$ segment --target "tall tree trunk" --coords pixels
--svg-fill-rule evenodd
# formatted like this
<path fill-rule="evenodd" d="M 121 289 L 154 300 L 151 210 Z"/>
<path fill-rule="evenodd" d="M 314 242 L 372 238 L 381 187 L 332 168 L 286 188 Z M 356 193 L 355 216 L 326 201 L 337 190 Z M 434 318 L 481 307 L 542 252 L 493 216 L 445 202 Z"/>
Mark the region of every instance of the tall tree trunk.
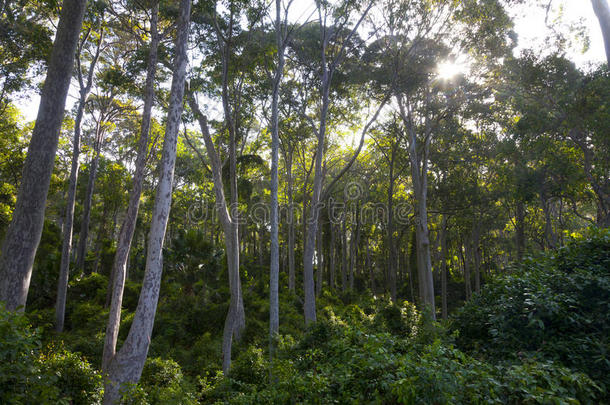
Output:
<path fill-rule="evenodd" d="M 471 253 L 473 261 L 474 276 L 475 282 L 475 292 L 479 293 L 481 286 L 481 279 L 480 268 L 481 264 L 479 244 L 480 240 L 480 231 L 476 216 L 474 217 L 475 221 L 473 225 L 472 242 L 472 249 Z"/>
<path fill-rule="evenodd" d="M 342 291 L 345 292 L 348 287 L 348 260 L 347 239 L 346 218 L 345 215 L 342 222 L 341 235 L 341 249 L 342 264 L 341 268 L 342 284 Z"/>
<path fill-rule="evenodd" d="M 607 60 L 608 65 L 610 65 L 610 8 L 608 4 L 607 0 L 591 0 L 593 7 L 595 13 L 598 18 L 604 41 Z"/>
<path fill-rule="evenodd" d="M 80 60 L 77 56 L 78 77 L 80 86 L 79 97 L 79 101 L 74 125 L 73 148 L 70 175 L 67 196 L 65 217 L 62 231 L 63 235 L 61 260 L 56 302 L 55 325 L 55 330 L 62 333 L 64 325 L 66 300 L 69 277 L 69 270 L 72 246 L 74 213 L 76 196 L 76 191 L 78 178 L 81 134 L 81 127 L 86 101 L 91 89 L 96 65 L 101 51 L 101 47 L 103 40 L 103 31 L 102 29 L 95 54 L 90 64 L 86 80 L 84 82 L 80 68 Z"/>
<path fill-rule="evenodd" d="M 329 257 L 329 289 L 334 290 L 336 286 L 336 242 L 335 237 L 336 233 L 334 224 L 331 218 L 329 227 L 330 229 L 330 234 Z"/>
<path fill-rule="evenodd" d="M 95 260 L 92 269 L 92 273 L 98 273 L 98 269 L 100 257 L 102 251 L 103 241 L 106 237 L 107 231 L 107 221 L 102 220 L 98 226 L 98 230 L 95 244 L 94 253 Z M 102 218 L 107 218 L 108 212 L 108 204 L 104 203 L 102 213 Z"/>
<path fill-rule="evenodd" d="M 374 296 L 376 294 L 375 277 L 374 271 L 373 268 L 371 261 L 370 246 L 370 242 L 369 238 L 367 238 L 366 247 L 366 266 L 369 270 L 370 288 Z"/>
<path fill-rule="evenodd" d="M 245 325 L 245 317 L 239 270 L 239 241 L 237 229 L 237 217 L 231 215 L 224 192 L 224 186 L 222 178 L 222 164 L 209 130 L 207 118 L 201 111 L 193 94 L 188 92 L 189 104 L 199 123 L 202 132 L 212 171 L 217 212 L 224 232 L 229 279 L 231 294 L 230 305 L 223 332 L 223 370 L 225 374 L 229 373 L 231 362 L 231 351 L 233 337 L 238 340 Z"/>
<path fill-rule="evenodd" d="M 176 158 L 178 133 L 182 111 L 187 60 L 187 49 L 190 19 L 191 0 L 181 0 L 178 20 L 173 73 L 167 122 L 159 173 L 160 177 L 157 189 L 150 230 L 145 274 L 137 308 L 128 336 L 123 346 L 110 361 L 107 368 L 107 379 L 104 392 L 104 404 L 116 404 L 120 402 L 120 389 L 127 383 L 138 383 L 148 352 L 159 295 L 162 273 L 162 253 L 166 229 L 170 213 L 174 173 Z"/>
<path fill-rule="evenodd" d="M 465 294 L 466 300 L 470 300 L 472 293 L 471 281 L 470 266 L 470 262 L 468 258 L 468 254 L 464 254 L 465 247 L 463 243 L 460 246 L 460 253 L 463 265 L 464 273 L 465 290 Z"/>
<path fill-rule="evenodd" d="M 288 276 L 288 283 L 289 291 L 294 292 L 296 283 L 295 280 L 295 221 L 294 210 L 293 187 L 292 158 L 292 152 L 289 152 L 286 157 L 287 187 L 288 209 Z"/>
<path fill-rule="evenodd" d="M 317 278 L 315 288 L 316 286 L 316 297 L 319 297 L 321 295 L 322 289 L 324 263 L 323 246 L 323 231 L 321 223 L 319 227 L 317 239 L 317 275 L 316 273 Z"/>
<path fill-rule="evenodd" d="M 89 177 L 84 204 L 83 217 L 81 225 L 77 250 L 77 256 L 76 269 L 82 272 L 85 271 L 85 262 L 87 251 L 87 245 L 93 196 L 99 163 L 103 133 L 102 125 L 100 116 L 100 122 L 97 123 L 94 147 L 94 155 L 90 163 L 89 172 Z"/>
<path fill-rule="evenodd" d="M 105 370 L 111 358 L 115 355 L 121 316 L 121 310 L 130 249 L 136 227 L 147 159 L 152 109 L 154 103 L 155 81 L 158 59 L 158 49 L 160 38 L 158 31 L 158 23 L 159 5 L 156 1 L 152 8 L 151 17 L 151 39 L 147 65 L 147 72 L 143 97 L 144 102 L 137 155 L 135 165 L 135 171 L 127 211 L 120 230 L 116 251 L 111 272 L 110 285 L 111 296 L 110 303 L 109 319 L 107 324 L 102 359 L 102 369 Z"/>
<path fill-rule="evenodd" d="M 35 255 L 39 244 L 44 222 L 44 214 L 47 196 L 55 158 L 68 90 L 73 70 L 74 58 L 87 1 L 83 0 L 65 0 L 63 4 L 45 82 L 42 91 L 38 113 L 24 165 L 16 205 L 2 247 L 2 253 L 0 257 L 0 301 L 4 301 L 7 309 L 12 311 L 20 308 L 24 310 L 26 303 Z"/>
<path fill-rule="evenodd" d="M 352 234 L 352 237 L 350 241 L 350 258 L 349 279 L 350 289 L 354 290 L 355 277 L 355 273 L 356 263 L 358 258 L 360 239 L 360 229 L 361 229 L 359 213 L 360 211 L 360 207 L 359 202 L 354 216 L 355 220 L 355 230 Z"/>
<path fill-rule="evenodd" d="M 389 257 L 388 258 L 388 268 L 387 268 L 390 287 L 390 295 L 393 302 L 396 302 L 397 296 L 396 267 L 396 245 L 394 239 L 393 207 L 394 181 L 394 166 L 396 151 L 397 148 L 393 145 L 392 147 L 389 165 L 389 180 L 387 200 L 388 221 L 387 228 L 387 241 Z"/>
<path fill-rule="evenodd" d="M 284 54 L 284 44 L 283 25 L 281 19 L 281 0 L 276 0 L 276 18 L 275 25 L 276 33 L 277 55 L 278 61 L 273 82 L 273 89 L 271 109 L 271 181 L 270 194 L 271 192 L 270 235 L 270 349 L 271 356 L 273 356 L 274 346 L 273 341 L 279 330 L 279 215 L 278 190 L 279 180 L 278 176 L 279 154 L 279 96 L 285 61 Z"/>
<path fill-rule="evenodd" d="M 441 313 L 442 319 L 447 319 L 448 315 L 447 294 L 447 219 L 445 215 L 443 215 L 440 232 L 441 244 L 441 298 L 442 302 L 441 309 Z"/>
<path fill-rule="evenodd" d="M 525 250 L 525 204 L 521 201 L 517 201 L 515 222 L 516 224 L 516 231 L 515 235 L 517 248 L 517 258 L 520 262 L 523 258 Z"/>

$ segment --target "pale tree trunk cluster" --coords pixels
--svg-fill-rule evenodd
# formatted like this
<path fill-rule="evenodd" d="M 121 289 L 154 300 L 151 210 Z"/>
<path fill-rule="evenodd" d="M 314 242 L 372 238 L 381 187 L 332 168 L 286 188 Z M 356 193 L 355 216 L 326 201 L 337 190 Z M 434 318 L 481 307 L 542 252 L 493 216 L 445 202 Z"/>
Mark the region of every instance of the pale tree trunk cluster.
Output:
<path fill-rule="evenodd" d="M 158 49 L 160 38 L 157 27 L 158 23 L 159 4 L 157 2 L 153 7 L 151 15 L 151 35 L 150 50 L 147 63 L 147 72 L 144 93 L 144 103 L 135 169 L 128 207 L 119 235 L 117 247 L 111 272 L 109 290 L 111 294 L 109 317 L 106 330 L 102 361 L 102 369 L 106 370 L 111 360 L 115 355 L 121 316 L 121 310 L 129 253 L 136 226 L 148 153 L 152 108 L 154 103 L 155 81 L 158 59 Z"/>
<path fill-rule="evenodd" d="M 190 20 L 191 0 L 181 0 L 177 25 L 177 32 L 170 98 L 162 157 L 159 167 L 159 176 L 148 242 L 146 267 L 138 304 L 129 333 L 122 347 L 108 362 L 106 369 L 106 381 L 104 395 L 104 404 L 115 404 L 119 402 L 121 389 L 128 383 L 136 383 L 140 378 L 148 352 L 159 295 L 163 266 L 163 247 L 171 205 L 178 135 L 182 112 L 187 61 L 188 63 L 187 50 Z"/>

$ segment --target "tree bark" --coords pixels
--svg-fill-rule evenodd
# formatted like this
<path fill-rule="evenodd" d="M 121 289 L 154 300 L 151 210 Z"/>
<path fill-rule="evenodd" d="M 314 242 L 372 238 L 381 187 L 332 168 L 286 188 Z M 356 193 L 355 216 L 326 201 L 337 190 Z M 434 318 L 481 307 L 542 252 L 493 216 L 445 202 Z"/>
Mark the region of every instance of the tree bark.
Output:
<path fill-rule="evenodd" d="M 515 222 L 516 224 L 516 230 L 515 237 L 517 248 L 517 257 L 518 261 L 522 261 L 525 251 L 525 206 L 523 202 L 517 201 Z"/>
<path fill-rule="evenodd" d="M 245 325 L 245 317 L 239 272 L 239 258 L 237 226 L 237 219 L 231 216 L 224 192 L 224 186 L 222 178 L 222 164 L 209 131 L 207 118 L 201 111 L 192 93 L 188 92 L 188 98 L 189 104 L 199 123 L 202 132 L 212 171 L 217 212 L 224 232 L 231 296 L 230 306 L 223 333 L 223 371 L 228 374 L 231 362 L 231 349 L 233 336 L 238 339 Z"/>
<path fill-rule="evenodd" d="M 296 283 L 295 282 L 295 221 L 294 210 L 293 187 L 292 160 L 292 152 L 289 152 L 286 157 L 287 184 L 288 212 L 288 276 L 288 283 L 289 291 L 294 292 Z"/>
<path fill-rule="evenodd" d="M 83 81 L 82 73 L 80 69 L 80 56 L 77 56 L 78 77 L 80 86 L 79 97 L 79 101 L 74 126 L 73 147 L 70 176 L 69 181 L 63 230 L 62 252 L 56 302 L 55 327 L 56 332 L 62 332 L 64 327 L 66 298 L 69 278 L 69 270 L 72 246 L 74 212 L 79 168 L 79 164 L 81 133 L 81 127 L 86 101 L 91 89 L 96 65 L 100 55 L 103 38 L 103 31 L 101 31 L 95 55 L 91 61 L 87 75 L 86 81 Z"/>
<path fill-rule="evenodd" d="M 332 219 L 331 218 L 329 227 L 330 229 L 330 234 L 329 257 L 329 289 L 334 290 L 336 286 L 336 260 L 335 256 L 336 244 L 335 236 L 336 232 L 335 231 L 335 227 Z"/>
<path fill-rule="evenodd" d="M 442 302 L 441 307 L 441 313 L 442 319 L 447 319 L 448 315 L 447 294 L 447 227 L 447 219 L 445 215 L 443 215 L 440 232 L 441 244 L 441 298 Z"/>
<path fill-rule="evenodd" d="M 604 41 L 605 49 L 607 60 L 608 65 L 610 65 L 610 8 L 608 4 L 607 0 L 591 0 L 593 7 L 595 13 L 598 18 Z"/>
<path fill-rule="evenodd" d="M 399 100 L 401 115 L 409 136 L 409 155 L 412 179 L 414 189 L 416 221 L 415 227 L 416 231 L 417 262 L 419 293 L 422 305 L 430 311 L 431 318 L 435 320 L 435 302 L 433 278 L 431 260 L 427 208 L 427 191 L 428 157 L 431 138 L 431 130 L 428 116 L 426 117 L 424 139 L 421 149 L 421 160 L 418 151 L 418 142 L 410 106 L 405 110 L 402 100 Z"/>
<path fill-rule="evenodd" d="M 387 232 L 387 240 L 389 257 L 388 258 L 388 276 L 390 287 L 390 295 L 393 302 L 396 302 L 397 296 L 396 265 L 396 247 L 394 239 L 393 207 L 394 181 L 394 165 L 396 153 L 396 148 L 394 144 L 392 147 L 389 164 L 389 180 L 387 200 L 387 213 L 388 217 Z"/>
<path fill-rule="evenodd" d="M 39 244 L 44 222 L 44 213 L 60 132 L 68 90 L 72 74 L 74 58 L 87 1 L 83 0 L 64 0 L 45 82 L 42 91 L 38 113 L 25 161 L 15 209 L 2 246 L 2 254 L 0 258 L 0 301 L 4 301 L 8 310 L 25 309 L 36 250 Z"/>
<path fill-rule="evenodd" d="M 151 39 L 149 55 L 147 63 L 147 73 L 144 94 L 144 103 L 135 169 L 128 207 L 125 217 L 122 223 L 110 277 L 111 295 L 109 317 L 106 329 L 102 360 L 102 370 L 106 371 L 110 361 L 116 353 L 116 348 L 120 324 L 122 302 L 127 272 L 129 253 L 136 226 L 147 160 L 151 118 L 154 101 L 155 85 L 155 80 L 158 58 L 158 49 L 160 38 L 157 30 L 159 7 L 158 1 L 153 7 L 151 15 Z"/>
<path fill-rule="evenodd" d="M 83 219 L 82 219 L 77 250 L 77 260 L 75 268 L 83 273 L 85 269 L 85 262 L 87 251 L 87 246 L 89 227 L 90 223 L 91 209 L 93 198 L 95 184 L 97 177 L 97 171 L 99 163 L 103 133 L 101 119 L 100 115 L 100 122 L 97 122 L 94 147 L 94 156 L 90 164 L 88 182 L 84 204 Z"/>
<path fill-rule="evenodd" d="M 342 292 L 346 291 L 348 287 L 348 262 L 347 235 L 346 222 L 347 220 L 345 215 L 342 222 L 341 235 L 341 247 L 342 265 L 341 269 L 342 273 L 341 272 L 342 278 Z"/>
<path fill-rule="evenodd" d="M 187 48 L 189 31 L 191 0 L 181 0 L 178 20 L 173 73 L 165 137 L 157 189 L 149 237 L 145 274 L 138 304 L 128 336 L 123 346 L 108 364 L 108 378 L 105 385 L 104 404 L 117 404 L 120 400 L 120 389 L 127 383 L 135 383 L 139 381 L 149 348 L 159 294 L 162 272 L 162 253 L 165 235 L 171 207 L 172 191 L 177 149 L 178 133 L 182 111 L 187 61 Z"/>

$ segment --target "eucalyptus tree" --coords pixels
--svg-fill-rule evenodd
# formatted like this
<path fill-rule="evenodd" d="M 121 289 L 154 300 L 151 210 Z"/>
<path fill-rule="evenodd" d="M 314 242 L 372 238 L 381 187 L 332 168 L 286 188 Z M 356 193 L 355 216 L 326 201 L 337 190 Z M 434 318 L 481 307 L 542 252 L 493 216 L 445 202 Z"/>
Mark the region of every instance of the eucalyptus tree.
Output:
<path fill-rule="evenodd" d="M 305 36 L 311 32 L 304 29 L 290 47 L 303 67 L 301 78 L 310 80 L 303 82 L 304 87 L 313 87 L 318 93 L 313 109 L 306 105 L 301 114 L 309 123 L 315 138 L 315 154 L 312 160 L 313 176 L 313 185 L 312 194 L 306 219 L 306 231 L 304 237 L 303 272 L 304 294 L 304 311 L 306 323 L 316 322 L 315 286 L 313 268 L 320 209 L 323 198 L 355 161 L 364 143 L 364 136 L 381 111 L 385 101 L 378 102 L 378 107 L 372 117 L 366 124 L 361 132 L 360 144 L 346 165 L 324 190 L 323 184 L 324 180 L 323 162 L 327 148 L 328 131 L 331 121 L 329 115 L 333 105 L 332 95 L 336 95 L 331 90 L 334 76 L 342 76 L 338 72 L 340 67 L 350 55 L 354 55 L 365 43 L 358 35 L 358 31 L 373 5 L 373 1 L 355 2 L 347 1 L 332 5 L 326 2 L 318 1 L 316 5 L 318 18 L 317 25 L 312 25 L 312 30 L 317 29 L 319 33 L 315 36 Z"/>
<path fill-rule="evenodd" d="M 177 31 L 174 53 L 174 64 L 169 107 L 163 148 L 162 159 L 159 165 L 159 175 L 147 252 L 146 269 L 137 308 L 127 337 L 122 347 L 107 365 L 107 379 L 104 392 L 104 404 L 121 403 L 120 393 L 127 383 L 137 383 L 140 378 L 149 349 L 159 295 L 163 266 L 163 247 L 171 206 L 174 172 L 176 160 L 178 134 L 182 115 L 186 70 L 188 59 L 187 53 L 190 23 L 191 0 L 181 0 L 178 14 Z"/>
<path fill-rule="evenodd" d="M 81 127 L 86 103 L 92 87 L 97 63 L 103 48 L 105 31 L 104 22 L 104 6 L 94 2 L 95 7 L 92 8 L 90 21 L 87 22 L 88 26 L 77 48 L 76 65 L 76 72 L 79 88 L 79 99 L 77 104 L 74 125 L 72 160 L 67 195 L 66 207 L 63 231 L 62 251 L 58 286 L 57 291 L 55 329 L 59 332 L 63 331 L 67 290 L 71 255 L 74 213 L 79 166 L 81 134 Z M 88 70 L 83 67 L 82 56 L 88 49 L 90 60 Z M 89 49 L 88 42 L 95 42 L 94 46 Z"/>
<path fill-rule="evenodd" d="M 530 139 L 547 137 L 556 141 L 567 143 L 581 155 L 581 171 L 589 184 L 594 200 L 595 211 L 593 215 L 598 225 L 602 227 L 610 225 L 610 180 L 607 175 L 608 171 L 608 161 L 605 157 L 609 154 L 607 118 L 607 101 L 610 97 L 608 87 L 609 80 L 607 68 L 603 66 L 587 73 L 578 70 L 573 63 L 561 56 L 553 55 L 543 58 L 538 58 L 529 51 L 519 57 L 508 61 L 506 68 L 507 79 L 498 95 L 498 99 L 511 105 L 517 116 L 513 121 L 513 133 L 522 135 Z"/>
<path fill-rule="evenodd" d="M 439 1 L 430 6 L 426 1 L 412 0 L 382 2 L 375 24 L 379 29 L 377 44 L 379 55 L 385 62 L 378 69 L 379 82 L 387 83 L 387 77 L 394 76 L 392 97 L 405 135 L 410 163 L 414 200 L 419 294 L 423 305 L 428 307 L 434 317 L 435 307 L 427 207 L 429 160 L 431 145 L 443 119 L 455 114 L 463 102 L 468 100 L 466 89 L 460 89 L 459 83 L 447 83 L 438 73 L 438 66 L 466 51 L 474 58 L 487 54 L 487 59 L 493 60 L 497 57 L 505 55 L 508 49 L 506 31 L 510 26 L 510 21 L 500 3 L 496 1 L 482 2 L 475 0 L 461 2 Z"/>
<path fill-rule="evenodd" d="M 222 348 L 223 358 L 223 370 L 226 374 L 230 371 L 232 341 L 239 340 L 245 325 L 245 318 L 240 271 L 240 225 L 238 177 L 238 160 L 248 158 L 241 154 L 247 143 L 253 112 L 253 102 L 259 91 L 253 83 L 258 82 L 256 66 L 261 65 L 266 47 L 265 35 L 255 29 L 262 19 L 265 8 L 263 4 L 248 4 L 243 1 L 231 1 L 224 11 L 220 3 L 198 4 L 196 26 L 199 31 L 199 49 L 203 56 L 200 67 L 194 70 L 201 76 L 192 80 L 187 91 L 189 105 L 201 130 L 213 179 L 217 213 L 224 233 L 231 296 L 229 308 L 224 327 Z M 207 117 L 201 109 L 197 100 L 197 91 L 205 91 L 210 96 L 219 98 L 222 106 L 223 120 L 218 129 L 218 147 L 212 138 Z M 227 152 L 226 165 L 228 169 L 226 177 L 221 154 L 225 147 Z M 209 76 L 209 83 L 201 81 L 203 76 Z"/>
<path fill-rule="evenodd" d="M 117 243 L 117 248 L 110 276 L 111 299 L 110 304 L 109 319 L 107 325 L 102 360 L 102 369 L 106 370 L 110 361 L 115 355 L 121 316 L 122 301 L 127 269 L 127 263 L 138 216 L 148 154 L 148 148 L 150 139 L 152 110 L 154 102 L 155 90 L 155 82 L 158 60 L 158 51 L 161 35 L 158 28 L 159 8 L 159 2 L 155 1 L 150 9 L 150 26 L 149 30 L 150 40 L 148 47 L 148 56 L 146 64 L 146 77 L 143 95 L 144 102 L 135 165 L 135 170 L 126 214 L 122 224 Z"/>
<path fill-rule="evenodd" d="M 46 202 L 68 90 L 72 74 L 75 54 L 87 2 L 86 0 L 65 0 L 62 5 L 62 10 L 57 29 L 46 78 L 42 91 L 40 104 L 36 121 L 28 149 L 15 209 L 2 246 L 2 254 L 0 258 L 0 301 L 4 301 L 7 309 L 12 310 L 25 307 L 32 271 L 32 267 L 42 231 Z"/>

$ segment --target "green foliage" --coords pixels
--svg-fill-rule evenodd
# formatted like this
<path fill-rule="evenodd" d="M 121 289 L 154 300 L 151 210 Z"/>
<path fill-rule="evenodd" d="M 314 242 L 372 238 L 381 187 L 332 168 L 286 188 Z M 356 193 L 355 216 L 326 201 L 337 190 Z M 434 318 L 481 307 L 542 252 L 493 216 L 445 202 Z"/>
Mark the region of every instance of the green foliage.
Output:
<path fill-rule="evenodd" d="M 39 360 L 42 364 L 41 373 L 54 376 L 54 387 L 59 390 L 60 398 L 72 404 L 81 404 L 85 405 L 92 404 L 101 403 L 103 388 L 102 377 L 100 373 L 91 366 L 88 362 L 78 355 L 65 350 L 51 351 L 41 356 Z"/>
<path fill-rule="evenodd" d="M 459 347 L 468 351 L 481 353 L 486 357 L 497 360 L 504 359 L 535 358 L 556 361 L 566 366 L 587 374 L 606 392 L 610 384 L 610 341 L 610 315 L 606 308 L 610 307 L 610 231 L 593 231 L 590 238 L 585 240 L 575 240 L 565 247 L 541 257 L 527 260 L 511 273 L 488 285 L 459 311 L 452 323 L 452 328 L 460 333 L 457 340 Z"/>
<path fill-rule="evenodd" d="M 287 404 L 296 403 L 400 403 L 404 404 L 537 403 L 573 404 L 578 403 L 595 403 L 600 390 L 588 376 L 549 361 L 538 362 L 529 358 L 524 361 L 488 363 L 469 356 L 442 339 L 442 329 L 438 326 L 431 328 L 424 324 L 432 322 L 421 315 L 409 303 L 397 308 L 381 301 L 370 316 L 355 306 L 344 308 L 348 314 L 348 321 L 338 316 L 329 308 L 324 311 L 328 319 L 320 321 L 310 327 L 305 335 L 297 341 L 289 337 L 280 337 L 276 356 L 269 369 L 273 382 L 268 384 L 261 350 L 251 347 L 238 359 L 229 378 L 207 377 L 201 380 L 201 399 L 206 403 L 256 404 L 261 403 Z M 244 373 L 244 365 L 248 366 L 249 372 Z"/>
<path fill-rule="evenodd" d="M 139 385 L 142 391 L 146 393 L 145 402 L 139 402 L 142 398 L 134 402 L 138 403 L 159 404 L 179 404 L 183 405 L 196 404 L 193 385 L 185 378 L 179 365 L 172 360 L 164 360 L 160 358 L 149 358 L 145 365 Z M 138 393 L 137 389 L 130 394 Z"/>
<path fill-rule="evenodd" d="M 64 350 L 41 353 L 41 346 L 38 335 L 41 331 L 31 329 L 27 319 L 24 315 L 6 311 L 0 306 L 0 403 L 13 404 L 29 404 L 33 403 L 50 404 L 95 404 L 101 402 L 102 382 L 100 374 L 92 368 L 88 362 L 78 355 Z"/>

